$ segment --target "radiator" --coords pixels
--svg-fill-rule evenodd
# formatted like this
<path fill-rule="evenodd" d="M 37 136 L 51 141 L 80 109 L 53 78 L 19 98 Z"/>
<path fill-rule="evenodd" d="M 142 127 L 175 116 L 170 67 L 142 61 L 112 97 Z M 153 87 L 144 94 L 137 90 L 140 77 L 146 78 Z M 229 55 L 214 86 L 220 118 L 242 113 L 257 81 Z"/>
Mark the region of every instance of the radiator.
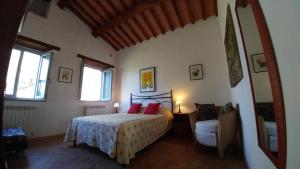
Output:
<path fill-rule="evenodd" d="M 28 135 L 32 135 L 31 127 L 30 125 L 33 113 L 35 109 L 35 107 L 31 106 L 4 106 L 3 122 L 3 126 L 4 128 L 17 127 L 22 127 Z"/>
<path fill-rule="evenodd" d="M 106 114 L 105 107 L 106 106 L 103 105 L 99 106 L 86 106 L 85 109 L 85 114 L 86 116 L 93 115 L 97 115 Z"/>

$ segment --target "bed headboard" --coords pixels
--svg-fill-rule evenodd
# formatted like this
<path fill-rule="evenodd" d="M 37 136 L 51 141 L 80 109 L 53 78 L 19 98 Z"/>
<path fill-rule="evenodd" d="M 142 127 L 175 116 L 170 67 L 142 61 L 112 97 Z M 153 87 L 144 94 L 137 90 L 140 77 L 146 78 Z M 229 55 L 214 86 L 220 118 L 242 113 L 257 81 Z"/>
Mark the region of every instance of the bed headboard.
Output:
<path fill-rule="evenodd" d="M 171 89 L 170 92 L 163 93 L 159 94 L 151 95 L 136 95 L 131 93 L 130 96 L 130 105 L 135 101 L 139 101 L 141 103 L 145 102 L 143 101 L 148 101 L 150 100 L 155 101 L 162 104 L 165 103 L 170 103 L 171 107 L 171 110 L 172 114 L 174 113 L 173 106 L 174 108 L 173 103 L 173 93 Z"/>

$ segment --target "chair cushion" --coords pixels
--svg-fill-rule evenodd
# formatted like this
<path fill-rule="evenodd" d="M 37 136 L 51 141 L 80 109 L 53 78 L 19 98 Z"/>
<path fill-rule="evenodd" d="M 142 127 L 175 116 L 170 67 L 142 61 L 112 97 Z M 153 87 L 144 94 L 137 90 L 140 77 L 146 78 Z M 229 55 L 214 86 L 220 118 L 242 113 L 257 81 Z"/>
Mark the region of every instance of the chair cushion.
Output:
<path fill-rule="evenodd" d="M 208 120 L 217 119 L 218 117 L 218 113 L 216 112 L 215 105 L 213 104 L 201 104 L 195 103 L 196 108 L 198 117 L 198 120 Z"/>
<path fill-rule="evenodd" d="M 265 125 L 267 132 L 268 135 L 271 136 L 277 137 L 277 127 L 275 122 L 271 122 L 265 121 Z"/>
<path fill-rule="evenodd" d="M 276 137 L 272 136 L 270 136 L 269 139 L 269 147 L 272 152 L 278 152 L 278 144 L 277 135 Z"/>
<path fill-rule="evenodd" d="M 195 125 L 196 125 L 196 131 L 201 131 L 209 133 L 215 133 L 217 130 L 218 120 L 208 120 L 204 121 L 197 121 Z"/>
<path fill-rule="evenodd" d="M 197 131 L 195 133 L 197 141 L 201 144 L 206 146 L 210 146 L 215 147 L 217 146 L 217 134 L 215 133 L 208 133 L 200 131 L 195 130 Z"/>

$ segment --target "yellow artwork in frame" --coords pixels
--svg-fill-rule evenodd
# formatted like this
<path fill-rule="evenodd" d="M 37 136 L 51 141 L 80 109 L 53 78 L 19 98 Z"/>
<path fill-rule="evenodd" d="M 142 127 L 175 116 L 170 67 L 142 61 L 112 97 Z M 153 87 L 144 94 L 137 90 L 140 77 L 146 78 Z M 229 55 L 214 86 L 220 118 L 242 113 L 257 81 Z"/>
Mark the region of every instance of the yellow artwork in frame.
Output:
<path fill-rule="evenodd" d="M 140 70 L 140 91 L 141 93 L 148 92 L 154 92 L 156 91 L 155 74 L 155 67 L 150 67 L 152 68 L 148 68 Z"/>

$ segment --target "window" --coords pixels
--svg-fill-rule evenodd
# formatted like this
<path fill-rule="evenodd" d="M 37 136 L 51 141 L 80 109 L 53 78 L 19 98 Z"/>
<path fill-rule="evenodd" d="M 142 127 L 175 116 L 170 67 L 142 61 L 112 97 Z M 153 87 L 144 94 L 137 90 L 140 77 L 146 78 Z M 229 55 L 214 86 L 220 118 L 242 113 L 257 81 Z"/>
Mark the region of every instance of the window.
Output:
<path fill-rule="evenodd" d="M 29 8 L 29 12 L 31 12 L 39 16 L 46 18 L 48 14 L 49 8 L 51 1 L 52 0 L 32 0 L 32 2 Z"/>
<path fill-rule="evenodd" d="M 29 49 L 21 47 L 17 47 L 12 50 L 6 81 L 5 98 L 11 99 L 26 100 L 44 100 L 46 95 L 47 81 L 48 77 L 51 58 L 52 55 L 49 53 L 43 53 Z"/>
<path fill-rule="evenodd" d="M 82 69 L 82 76 L 81 87 L 80 100 L 85 101 L 107 101 L 111 100 L 112 80 L 112 70 L 108 69 L 107 70 L 103 70 L 100 68 L 92 66 L 88 64 L 84 64 L 83 68 Z"/>

